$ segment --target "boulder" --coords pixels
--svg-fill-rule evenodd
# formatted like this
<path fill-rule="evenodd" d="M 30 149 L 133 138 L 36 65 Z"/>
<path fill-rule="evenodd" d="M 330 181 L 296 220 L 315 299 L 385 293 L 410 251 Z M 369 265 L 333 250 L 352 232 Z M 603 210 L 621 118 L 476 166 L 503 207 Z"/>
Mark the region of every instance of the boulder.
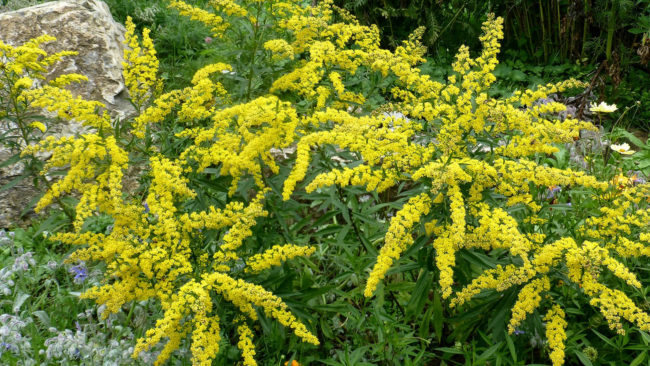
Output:
<path fill-rule="evenodd" d="M 43 47 L 49 54 L 65 50 L 77 51 L 78 55 L 68 57 L 54 65 L 45 78 L 53 79 L 62 74 L 79 73 L 88 77 L 88 82 L 72 84 L 69 88 L 75 95 L 80 95 L 87 99 L 96 100 L 105 104 L 113 116 L 123 119 L 134 115 L 134 110 L 127 98 L 128 96 L 122 75 L 122 69 L 125 27 L 114 21 L 108 7 L 103 1 L 93 0 L 67 0 L 46 3 L 0 14 L 0 40 L 11 45 L 18 45 L 43 34 L 48 34 L 57 38 L 56 42 L 46 43 Z M 24 224 L 25 218 L 19 218 L 20 214 L 37 194 L 31 183 L 31 179 L 26 179 L 19 185 L 0 193 L 0 228 Z M 21 174 L 21 165 L 11 165 L 0 169 L 0 187 L 12 181 L 14 177 Z M 69 135 L 83 131 L 80 124 L 73 124 L 56 126 L 49 131 L 56 135 Z M 0 146 L 0 163 L 15 153 Z"/>

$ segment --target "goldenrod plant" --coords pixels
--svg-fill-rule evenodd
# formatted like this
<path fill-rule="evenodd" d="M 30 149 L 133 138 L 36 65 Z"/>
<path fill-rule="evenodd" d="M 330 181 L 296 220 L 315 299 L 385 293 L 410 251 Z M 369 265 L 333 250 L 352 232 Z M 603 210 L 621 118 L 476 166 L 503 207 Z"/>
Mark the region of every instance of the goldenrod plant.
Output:
<path fill-rule="evenodd" d="M 22 165 L 22 173 L 5 184 L 0 190 L 8 189 L 29 178 L 38 178 L 38 173 L 42 168 L 42 162 L 39 158 L 21 156 L 21 150 L 37 141 L 47 134 L 53 122 L 51 118 L 44 117 L 41 112 L 42 108 L 52 111 L 56 110 L 58 118 L 68 120 L 74 115 L 83 117 L 82 121 L 84 125 L 97 127 L 103 122 L 107 121 L 107 115 L 96 115 L 95 110 L 99 103 L 76 98 L 64 87 L 74 83 L 87 81 L 87 77 L 79 74 L 65 74 L 51 80 L 45 80 L 45 74 L 53 65 L 64 57 L 75 55 L 75 51 L 65 51 L 49 54 L 42 48 L 43 44 L 55 41 L 55 37 L 44 35 L 28 41 L 21 45 L 13 46 L 0 41 L 0 114 L 0 144 L 10 152 L 10 158 L 0 162 L 1 167 L 14 164 Z M 73 215 L 64 203 L 60 201 L 57 202 L 71 219 Z M 44 178 L 33 181 L 49 187 L 49 180 Z"/>
<path fill-rule="evenodd" d="M 378 27 L 363 25 L 327 0 L 310 7 L 299 1 L 246 1 L 212 0 L 207 11 L 180 1 L 170 1 L 170 7 L 208 26 L 217 42 L 240 35 L 237 29 L 247 29 L 254 45 L 246 63 L 223 58 L 198 70 L 187 88 L 162 92 L 162 80 L 156 76 L 158 61 L 146 29 L 140 42 L 130 19 L 127 23 L 125 81 L 139 114 L 132 122 L 114 122 L 92 102 L 73 101 L 70 95 L 45 87 L 30 91 L 37 105 L 76 119 L 94 130 L 79 136 L 45 140 L 24 149 L 24 156 L 50 150 L 52 157 L 43 169 L 68 168 L 67 175 L 54 183 L 36 207 L 40 210 L 70 192 L 79 196 L 71 232 L 53 234 L 52 239 L 78 247 L 69 260 L 105 263 L 105 281 L 81 295 L 107 306 L 107 315 L 132 302 L 153 299 L 161 305 L 164 314 L 138 342 L 133 355 L 164 342 L 156 364 L 163 364 L 187 340 L 194 365 L 208 365 L 217 357 L 223 340 L 236 332 L 244 365 L 256 365 L 253 337 L 261 313 L 283 325 L 304 342 L 319 345 L 315 325 L 299 319 L 282 299 L 254 282 L 260 272 L 315 252 L 316 248 L 303 242 L 256 243 L 256 224 L 271 214 L 264 201 L 272 197 L 290 200 L 295 194 L 356 185 L 375 195 L 407 187 L 408 199 L 389 221 L 381 249 L 367 279 L 364 294 L 370 299 L 387 279 L 390 268 L 417 242 L 425 242 L 435 250 L 430 263 L 437 268 L 439 294 L 450 307 L 468 306 L 482 293 L 518 290 L 507 331 L 514 333 L 530 315 L 543 310 L 552 364 L 563 365 L 567 324 L 563 289 L 568 288 L 584 296 L 579 299 L 599 309 L 613 330 L 625 333 L 624 320 L 643 330 L 650 330 L 650 316 L 621 289 L 642 287 L 639 278 L 625 265 L 625 258 L 647 256 L 650 186 L 633 182 L 622 187 L 582 171 L 545 165 L 544 160 L 594 126 L 571 116 L 557 117 L 567 107 L 559 102 L 539 103 L 550 94 L 586 86 L 576 79 L 521 91 L 501 100 L 489 96 L 503 33 L 502 19 L 490 14 L 483 25 L 482 52 L 473 58 L 468 47 L 460 47 L 449 78 L 438 82 L 420 70 L 425 50 L 420 44 L 421 28 L 394 50 L 381 49 Z M 548 229 L 553 212 L 549 200 L 578 189 L 600 204 L 599 214 L 580 218 L 575 226 L 559 232 Z M 474 268 L 470 283 L 457 283 L 457 258 L 467 252 L 487 254 L 499 262 L 491 268 Z M 333 146 L 338 167 L 325 170 L 312 164 L 315 155 Z M 102 234 L 85 229 L 88 219 L 100 216 L 113 219 L 112 228 Z M 134 174 L 138 188 L 126 186 Z M 370 87 L 358 81 L 360 77 L 370 81 Z"/>

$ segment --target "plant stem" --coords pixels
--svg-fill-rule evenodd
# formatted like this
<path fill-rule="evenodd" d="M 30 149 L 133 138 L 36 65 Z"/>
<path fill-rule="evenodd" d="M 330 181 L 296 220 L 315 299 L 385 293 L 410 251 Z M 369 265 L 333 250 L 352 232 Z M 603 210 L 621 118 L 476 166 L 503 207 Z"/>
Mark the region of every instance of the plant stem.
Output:
<path fill-rule="evenodd" d="M 27 130 L 26 123 L 23 118 L 22 114 L 27 107 L 21 109 L 17 99 L 17 95 L 13 95 L 11 99 L 12 107 L 14 111 L 17 125 L 21 133 L 21 135 L 25 147 L 29 146 L 29 133 Z M 29 162 L 25 164 L 25 169 L 27 169 L 29 174 L 36 178 L 38 180 L 40 176 L 38 171 L 34 166 L 35 161 L 39 160 L 36 157 L 32 156 Z M 54 196 L 54 199 L 61 208 L 70 221 L 74 223 L 75 216 L 58 196 Z M 48 189 L 51 190 L 52 186 L 44 174 L 41 179 Z"/>
<path fill-rule="evenodd" d="M 542 43 L 544 55 L 544 62 L 547 62 L 548 58 L 547 39 L 545 21 L 544 13 L 543 9 L 542 0 L 538 0 L 540 15 L 540 21 L 542 28 Z"/>
<path fill-rule="evenodd" d="M 611 60 L 613 38 L 616 27 L 616 20 L 618 4 L 618 1 L 614 0 L 612 3 L 612 7 L 609 13 L 608 23 L 607 30 L 606 55 L 606 60 L 607 58 L 608 64 Z"/>
<path fill-rule="evenodd" d="M 587 39 L 588 25 L 589 2 L 589 0 L 583 0 L 584 2 L 584 9 L 583 26 L 582 43 L 581 52 L 581 56 L 580 54 L 581 59 L 585 57 Z"/>
<path fill-rule="evenodd" d="M 256 56 L 259 44 L 258 36 L 258 32 L 260 27 L 259 24 L 259 20 L 260 10 L 261 4 L 258 4 L 255 19 L 255 24 L 253 24 L 253 43 L 254 41 L 253 51 L 251 57 L 248 79 L 247 91 L 246 96 L 246 101 L 250 101 L 251 97 L 252 89 L 252 83 L 254 75 L 253 74 Z"/>

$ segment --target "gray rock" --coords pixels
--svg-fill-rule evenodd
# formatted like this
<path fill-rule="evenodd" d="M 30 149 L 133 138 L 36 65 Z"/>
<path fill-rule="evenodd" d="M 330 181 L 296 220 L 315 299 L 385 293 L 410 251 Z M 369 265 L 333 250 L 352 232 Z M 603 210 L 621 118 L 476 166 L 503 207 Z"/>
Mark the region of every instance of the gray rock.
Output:
<path fill-rule="evenodd" d="M 73 94 L 104 103 L 112 115 L 121 119 L 133 116 L 135 112 L 128 100 L 128 95 L 122 75 L 125 27 L 114 21 L 108 7 L 102 0 L 68 0 L 51 2 L 0 14 L 0 39 L 5 43 L 16 46 L 43 34 L 48 34 L 57 38 L 56 42 L 49 43 L 41 46 L 50 54 L 66 50 L 73 50 L 79 53 L 75 56 L 68 56 L 53 66 L 46 75 L 46 80 L 51 80 L 63 74 L 78 73 L 88 77 L 88 82 L 71 84 L 68 88 Z M 0 193 L 0 228 L 26 224 L 33 213 L 21 219 L 20 213 L 28 207 L 38 191 L 32 186 L 31 179 L 27 179 L 10 189 Z M 84 131 L 83 127 L 75 122 L 58 124 L 47 131 L 57 136 L 73 135 Z M 22 173 L 22 164 L 15 164 L 0 169 L 0 188 Z M 16 153 L 0 145 L 0 163 Z"/>

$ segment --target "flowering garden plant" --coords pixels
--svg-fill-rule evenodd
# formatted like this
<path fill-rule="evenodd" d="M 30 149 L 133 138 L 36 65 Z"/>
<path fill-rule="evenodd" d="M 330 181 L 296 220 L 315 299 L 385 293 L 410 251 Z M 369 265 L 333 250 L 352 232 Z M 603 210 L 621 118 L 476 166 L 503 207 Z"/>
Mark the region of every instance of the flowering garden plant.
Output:
<path fill-rule="evenodd" d="M 138 116 L 129 121 L 115 121 L 94 102 L 76 100 L 56 83 L 35 88 L 14 86 L 52 63 L 36 42 L 24 46 L 31 58 L 1 43 L 10 60 L 0 65 L 22 77 L 6 88 L 31 108 L 43 108 L 88 126 L 89 133 L 63 138 L 48 137 L 23 149 L 23 157 L 46 151 L 51 154 L 42 171 L 67 168 L 66 175 L 52 184 L 37 205 L 39 211 L 72 193 L 77 198 L 71 230 L 54 234 L 50 239 L 75 246 L 70 262 L 102 262 L 105 266 L 104 281 L 81 295 L 106 306 L 106 316 L 135 301 L 155 300 L 164 313 L 134 347 L 134 357 L 160 343 L 165 344 L 155 364 L 163 364 L 187 341 L 193 364 L 210 365 L 233 334 L 245 365 L 257 365 L 253 335 L 272 318 L 302 341 L 317 346 L 326 334 L 317 320 L 297 315 L 283 299 L 260 284 L 270 282 L 263 271 L 305 263 L 309 271 L 316 269 L 308 258 L 320 250 L 313 240 L 319 225 L 328 220 L 347 223 L 329 234 L 335 238 L 353 236 L 359 251 L 375 258 L 358 285 L 370 302 L 400 282 L 407 261 L 423 275 L 431 272 L 436 281 L 418 281 L 414 295 L 431 294 L 434 306 L 468 309 L 504 307 L 510 318 L 496 317 L 503 332 L 518 334 L 526 330 L 543 333 L 553 365 L 564 364 L 569 316 L 578 316 L 574 308 L 590 305 L 600 313 L 613 332 L 650 331 L 650 315 L 635 301 L 643 284 L 634 270 L 637 259 L 650 255 L 649 206 L 650 186 L 642 182 L 613 183 L 609 172 L 588 172 L 559 163 L 558 152 L 595 126 L 562 113 L 567 107 L 559 102 L 539 103 L 550 95 L 585 86 L 575 79 L 516 92 L 507 98 L 493 98 L 490 92 L 503 32 L 502 19 L 489 15 L 483 26 L 482 51 L 473 58 L 468 47 L 460 47 L 448 78 L 436 81 L 420 69 L 425 51 L 419 42 L 421 28 L 394 50 L 381 49 L 377 27 L 365 26 L 327 0 L 310 7 L 298 1 L 210 1 L 208 10 L 174 0 L 168 6 L 210 28 L 212 44 L 235 45 L 245 36 L 254 43 L 249 54 L 229 60 L 225 52 L 220 59 L 199 69 L 186 88 L 164 92 L 154 46 L 145 28 L 140 40 L 130 19 L 127 26 L 124 78 Z M 329 195 L 341 210 L 334 216 L 313 209 Z M 380 223 L 383 231 L 377 240 L 357 223 L 361 219 Z M 87 224 L 98 217 L 111 221 L 107 230 L 94 230 Z M 291 203 L 304 207 L 290 216 L 276 210 Z M 463 338 L 462 324 L 449 335 Z M 440 325 L 434 327 L 439 341 L 444 333 Z M 81 81 L 82 76 L 68 75 L 66 81 Z"/>

